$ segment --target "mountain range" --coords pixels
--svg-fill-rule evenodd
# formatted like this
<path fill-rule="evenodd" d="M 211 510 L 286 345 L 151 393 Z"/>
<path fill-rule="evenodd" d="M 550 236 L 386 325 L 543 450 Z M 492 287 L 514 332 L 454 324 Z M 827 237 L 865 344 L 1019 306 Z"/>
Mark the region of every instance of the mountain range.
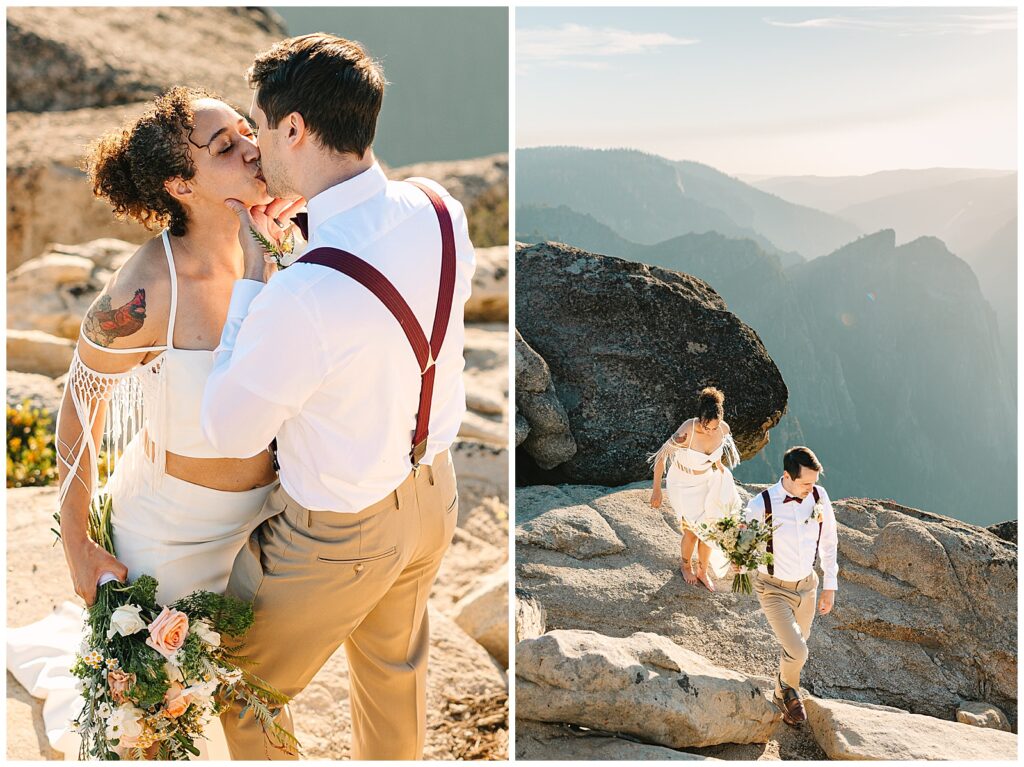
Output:
<path fill-rule="evenodd" d="M 762 205 L 743 219 L 749 225 L 777 214 L 772 238 L 746 236 L 734 216 L 742 199 L 757 205 L 772 194 L 761 190 L 739 194 L 745 183 L 695 163 L 674 163 L 638 153 L 556 149 L 518 152 L 516 239 L 523 242 L 560 241 L 591 251 L 678 270 L 704 279 L 725 299 L 731 311 L 758 333 L 790 389 L 789 412 L 771 433 L 772 443 L 736 473 L 747 482 L 772 481 L 778 476 L 782 451 L 791 444 L 811 444 L 826 463 L 825 483 L 835 497 L 886 497 L 983 525 L 1006 518 L 1016 499 L 1015 378 L 996 316 L 972 267 L 936 237 L 923 235 L 901 244 L 891 226 L 860 237 L 852 223 L 844 230 L 830 214 L 782 201 Z M 681 213 L 671 223 L 680 230 L 687 211 L 714 209 L 731 231 L 677 232 L 653 242 L 653 234 L 674 228 L 665 222 L 647 228 L 647 243 L 630 237 L 671 207 Z M 979 267 L 998 277 L 1004 267 L 1006 249 L 1016 244 L 1016 227 L 1006 223 L 979 250 Z M 825 244 L 845 231 L 854 235 L 824 254 L 784 250 L 800 240 Z M 700 199 L 690 206 L 679 203 L 683 193 L 669 193 L 672 172 L 685 189 L 701 189 Z M 718 180 L 717 202 L 704 185 L 689 183 L 685 166 L 700 168 L 702 178 Z M 789 239 L 778 236 L 785 221 L 824 224 Z M 554 190 L 540 194 L 542 177 L 561 189 L 572 202 L 556 200 Z M 1003 276 L 995 281 L 1015 300 L 1015 283 Z M 908 189 L 904 183 L 900 193 L 926 195 L 927 188 Z M 611 202 L 619 192 L 626 199 L 617 209 Z M 943 185 L 965 182 L 943 177 Z"/>
<path fill-rule="evenodd" d="M 905 243 L 922 236 L 939 236 L 951 251 L 968 263 L 977 275 L 983 293 L 995 309 L 999 322 L 1001 345 L 1015 379 L 1016 364 L 1017 200 L 1017 173 L 1005 170 L 934 168 L 930 169 L 885 171 L 860 177 L 777 177 L 751 181 L 753 186 L 797 204 L 812 206 L 852 222 L 865 232 L 888 228 L 895 229 L 898 243 Z"/>

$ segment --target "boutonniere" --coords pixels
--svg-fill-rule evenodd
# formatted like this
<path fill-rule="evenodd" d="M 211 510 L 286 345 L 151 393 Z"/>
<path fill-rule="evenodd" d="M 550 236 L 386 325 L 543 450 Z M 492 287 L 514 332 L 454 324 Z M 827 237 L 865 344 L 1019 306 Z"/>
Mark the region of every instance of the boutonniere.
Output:
<path fill-rule="evenodd" d="M 265 259 L 269 262 L 275 263 L 279 269 L 284 269 L 288 265 L 284 262 L 293 254 L 295 242 L 294 234 L 290 231 L 279 247 L 268 238 L 251 226 L 250 228 L 251 235 L 258 241 L 265 253 Z"/>
<path fill-rule="evenodd" d="M 812 521 L 816 523 L 822 523 L 824 506 L 821 502 L 814 503 L 814 505 L 810 516 L 805 520 L 805 524 Z"/>

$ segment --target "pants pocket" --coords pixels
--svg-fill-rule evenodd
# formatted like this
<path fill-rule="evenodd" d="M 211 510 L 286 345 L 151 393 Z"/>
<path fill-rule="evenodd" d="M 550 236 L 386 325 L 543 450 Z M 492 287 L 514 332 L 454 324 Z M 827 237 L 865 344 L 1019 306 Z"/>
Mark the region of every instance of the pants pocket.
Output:
<path fill-rule="evenodd" d="M 231 572 L 227 589 L 227 594 L 252 604 L 258 595 L 264 579 L 264 571 L 262 561 L 262 552 L 259 539 L 260 529 L 256 528 L 249 536 L 245 544 L 236 556 Z"/>
<path fill-rule="evenodd" d="M 321 555 L 317 556 L 318 561 L 327 563 L 342 564 L 352 564 L 372 562 L 388 558 L 397 555 L 397 546 L 392 546 L 387 550 L 380 553 L 367 556 L 338 558 L 328 557 Z"/>

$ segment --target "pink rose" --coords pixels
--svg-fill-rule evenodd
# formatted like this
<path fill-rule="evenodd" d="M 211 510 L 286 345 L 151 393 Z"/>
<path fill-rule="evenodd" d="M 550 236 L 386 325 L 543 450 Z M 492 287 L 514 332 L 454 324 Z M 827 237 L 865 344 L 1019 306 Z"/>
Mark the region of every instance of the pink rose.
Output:
<path fill-rule="evenodd" d="M 164 701 L 166 715 L 171 718 L 177 718 L 183 714 L 192 702 L 191 695 L 183 694 L 184 687 L 179 682 L 174 682 L 165 695 Z"/>
<path fill-rule="evenodd" d="M 182 612 L 165 607 L 162 612 L 148 627 L 150 636 L 146 640 L 146 644 L 154 649 L 166 658 L 171 658 L 183 645 L 188 633 L 189 624 L 188 617 Z"/>
<path fill-rule="evenodd" d="M 744 523 L 740 523 L 737 528 L 741 531 L 746 530 L 748 526 Z"/>
<path fill-rule="evenodd" d="M 128 674 L 120 670 L 113 670 L 108 672 L 107 677 L 107 683 L 112 699 L 119 704 L 124 704 L 128 700 L 126 694 L 131 687 L 135 685 L 136 681 L 136 674 Z"/>

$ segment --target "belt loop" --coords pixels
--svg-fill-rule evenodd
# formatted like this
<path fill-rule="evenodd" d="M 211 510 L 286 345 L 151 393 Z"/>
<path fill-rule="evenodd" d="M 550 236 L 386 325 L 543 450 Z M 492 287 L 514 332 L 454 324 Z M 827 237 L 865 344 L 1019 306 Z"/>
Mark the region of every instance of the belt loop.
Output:
<path fill-rule="evenodd" d="M 401 484 L 400 486 L 393 491 L 395 508 L 400 511 L 402 507 L 401 498 Z"/>
<path fill-rule="evenodd" d="M 312 511 L 309 509 L 305 509 L 307 519 L 306 520 L 307 524 L 307 528 L 312 528 Z"/>

